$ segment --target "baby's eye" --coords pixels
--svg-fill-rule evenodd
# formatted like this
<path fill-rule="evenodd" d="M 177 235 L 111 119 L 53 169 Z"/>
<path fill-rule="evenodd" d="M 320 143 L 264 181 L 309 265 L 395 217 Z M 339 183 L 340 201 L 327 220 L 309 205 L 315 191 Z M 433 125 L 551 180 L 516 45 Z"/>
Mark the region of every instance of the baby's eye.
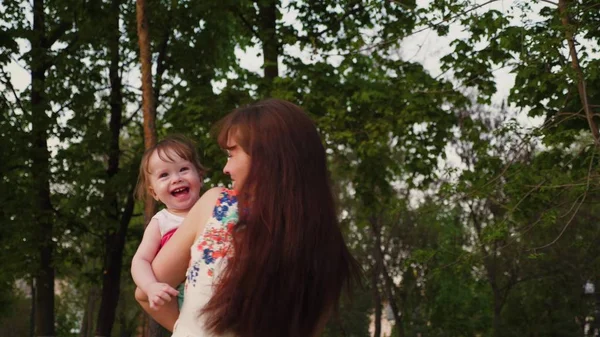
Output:
<path fill-rule="evenodd" d="M 190 168 L 188 167 L 182 167 L 180 170 L 180 172 L 188 171 Z"/>
<path fill-rule="evenodd" d="M 168 174 L 166 173 L 161 173 L 159 176 L 159 178 L 163 178 L 168 176 Z"/>
<path fill-rule="evenodd" d="M 226 152 L 227 157 L 230 158 L 232 157 L 231 153 L 228 149 Z"/>

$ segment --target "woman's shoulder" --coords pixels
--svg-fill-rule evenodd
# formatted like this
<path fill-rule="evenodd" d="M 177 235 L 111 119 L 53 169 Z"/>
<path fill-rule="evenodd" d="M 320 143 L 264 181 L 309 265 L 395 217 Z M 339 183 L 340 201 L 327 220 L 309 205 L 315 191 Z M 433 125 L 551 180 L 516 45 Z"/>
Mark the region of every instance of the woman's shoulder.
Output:
<path fill-rule="evenodd" d="M 201 196 L 200 201 L 202 201 L 202 199 L 216 200 L 223 192 L 226 189 L 222 187 L 214 187 L 208 190 Z"/>
<path fill-rule="evenodd" d="M 193 218 L 200 224 L 197 228 L 196 237 L 201 234 L 204 230 L 206 222 L 210 219 L 213 213 L 213 210 L 217 204 L 224 189 L 221 187 L 216 187 L 208 190 L 204 193 L 196 203 L 190 212 L 187 217 L 189 218 Z"/>
<path fill-rule="evenodd" d="M 208 228 L 216 226 L 219 227 L 223 223 L 224 219 L 228 220 L 237 219 L 237 199 L 235 191 L 221 187 L 216 187 L 210 189 L 204 193 L 194 207 L 198 209 L 198 214 L 202 214 L 198 218 L 200 219 L 202 224 L 198 229 L 196 237 L 201 236 Z"/>
<path fill-rule="evenodd" d="M 223 203 L 232 204 L 237 202 L 237 199 L 235 191 L 222 187 L 214 187 L 205 192 L 198 201 L 197 204 L 200 208 L 207 209 L 211 209 Z"/>

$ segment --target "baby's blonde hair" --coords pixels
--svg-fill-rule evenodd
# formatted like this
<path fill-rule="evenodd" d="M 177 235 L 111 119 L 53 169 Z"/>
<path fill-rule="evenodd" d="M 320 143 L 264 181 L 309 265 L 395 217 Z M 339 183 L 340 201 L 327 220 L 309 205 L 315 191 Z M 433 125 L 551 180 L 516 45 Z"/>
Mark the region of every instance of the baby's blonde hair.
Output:
<path fill-rule="evenodd" d="M 171 152 L 192 163 L 197 170 L 201 181 L 207 171 L 200 162 L 199 157 L 194 144 L 191 140 L 184 136 L 180 135 L 171 135 L 158 142 L 158 143 L 145 151 L 141 160 L 138 179 L 136 187 L 136 196 L 138 200 L 145 200 L 149 192 L 149 181 L 148 177 L 150 173 L 148 167 L 150 158 L 154 152 L 157 152 L 161 160 L 168 161 L 173 161 Z"/>

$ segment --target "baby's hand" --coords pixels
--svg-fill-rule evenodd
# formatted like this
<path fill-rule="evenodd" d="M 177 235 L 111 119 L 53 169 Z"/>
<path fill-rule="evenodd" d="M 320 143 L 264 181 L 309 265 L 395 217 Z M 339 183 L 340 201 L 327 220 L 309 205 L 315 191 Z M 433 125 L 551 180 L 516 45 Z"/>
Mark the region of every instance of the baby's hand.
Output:
<path fill-rule="evenodd" d="M 157 309 L 166 303 L 171 301 L 171 296 L 178 296 L 178 291 L 172 287 L 165 283 L 155 282 L 146 286 L 145 290 L 147 294 L 150 308 Z"/>

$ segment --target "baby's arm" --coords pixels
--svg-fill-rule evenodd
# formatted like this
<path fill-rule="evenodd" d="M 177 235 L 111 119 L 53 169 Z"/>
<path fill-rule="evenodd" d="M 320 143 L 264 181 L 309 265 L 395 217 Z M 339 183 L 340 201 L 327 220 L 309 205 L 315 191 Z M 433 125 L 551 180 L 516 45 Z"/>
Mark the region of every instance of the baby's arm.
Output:
<path fill-rule="evenodd" d="M 145 231 L 142 240 L 132 260 L 131 272 L 134 281 L 140 290 L 146 293 L 151 308 L 156 308 L 171 300 L 171 296 L 177 296 L 178 291 L 167 284 L 158 282 L 151 268 L 151 264 L 157 253 L 159 248 L 161 238 L 160 231 L 158 227 L 158 221 L 152 218 Z"/>

